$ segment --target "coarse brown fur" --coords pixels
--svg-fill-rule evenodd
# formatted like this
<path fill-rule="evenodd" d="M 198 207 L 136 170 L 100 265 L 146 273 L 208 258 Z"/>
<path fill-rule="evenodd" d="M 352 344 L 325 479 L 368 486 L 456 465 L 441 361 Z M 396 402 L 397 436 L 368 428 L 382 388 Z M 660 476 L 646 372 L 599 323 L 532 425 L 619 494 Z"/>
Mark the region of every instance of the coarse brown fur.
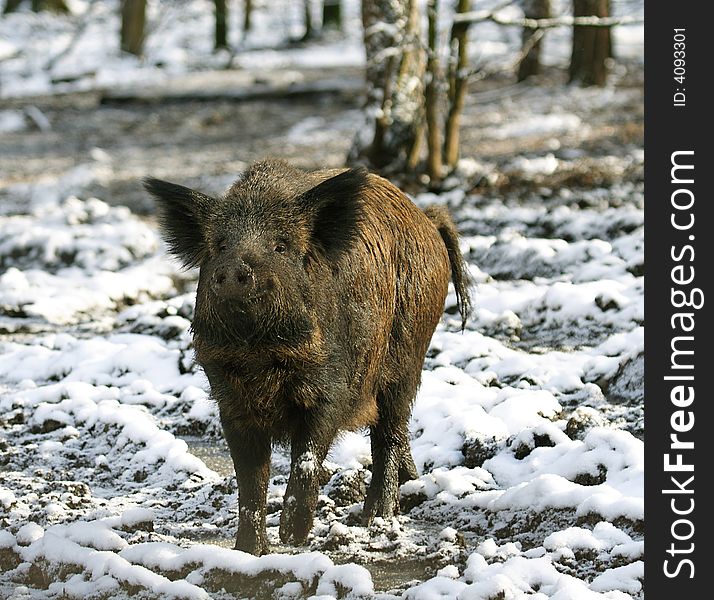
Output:
<path fill-rule="evenodd" d="M 281 517 L 280 536 L 284 541 L 302 545 L 309 534 L 316 505 L 322 461 L 339 431 L 370 427 L 374 473 L 365 503 L 365 520 L 398 512 L 398 485 L 417 475 L 409 447 L 407 424 L 419 383 L 424 355 L 443 310 L 449 279 L 453 279 L 464 323 L 469 313 L 468 272 L 459 251 L 457 232 L 445 208 L 418 209 L 405 195 L 385 179 L 361 169 L 305 173 L 277 160 L 257 162 L 219 200 L 157 179 L 145 183 L 157 201 L 162 229 L 170 250 L 190 266 L 201 266 L 193 327 L 196 358 L 208 376 L 238 477 L 240 513 L 236 548 L 259 554 L 269 551 L 265 530 L 265 507 L 271 443 L 290 442 L 292 466 Z"/>

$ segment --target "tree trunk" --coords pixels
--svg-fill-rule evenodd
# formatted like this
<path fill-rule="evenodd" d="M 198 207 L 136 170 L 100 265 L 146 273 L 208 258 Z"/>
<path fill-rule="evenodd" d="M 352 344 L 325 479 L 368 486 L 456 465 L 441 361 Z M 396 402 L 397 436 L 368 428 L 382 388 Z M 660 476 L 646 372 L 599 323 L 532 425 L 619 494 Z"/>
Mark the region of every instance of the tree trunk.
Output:
<path fill-rule="evenodd" d="M 216 50 L 228 48 L 227 33 L 227 9 L 226 0 L 214 0 L 215 8 L 215 44 L 214 46 Z"/>
<path fill-rule="evenodd" d="M 16 11 L 19 6 L 23 0 L 7 0 L 3 9 L 3 14 L 7 14 Z"/>
<path fill-rule="evenodd" d="M 528 28 L 523 28 L 522 35 L 522 52 L 523 56 L 519 64 L 517 79 L 522 81 L 531 76 L 539 73 L 541 65 L 540 62 L 542 30 L 535 30 Z M 534 19 L 547 18 L 551 16 L 550 0 L 524 0 L 523 5 L 524 13 L 525 17 Z"/>
<path fill-rule="evenodd" d="M 574 26 L 571 60 L 569 72 L 569 83 L 577 82 L 584 86 L 596 85 L 604 87 L 607 77 L 605 62 L 611 53 L 610 27 Z M 610 15 L 610 0 L 573 0 L 573 12 L 575 17 L 584 16 L 592 16 L 605 17 Z"/>
<path fill-rule="evenodd" d="M 414 170 L 419 157 L 419 148 L 423 125 L 423 100 L 424 52 L 421 46 L 418 0 L 363 0 L 362 13 L 367 63 L 366 67 L 367 99 L 365 110 L 373 136 L 357 134 L 348 161 L 366 164 L 376 169 L 384 171 Z"/>
<path fill-rule="evenodd" d="M 607 45 L 607 49 L 606 58 L 614 58 L 615 54 L 614 49 L 612 37 L 612 28 L 606 28 L 607 35 L 607 39 L 606 43 Z M 612 16 L 611 5 L 611 0 L 606 0 L 606 12 L 608 16 Z"/>
<path fill-rule="evenodd" d="M 121 49 L 132 54 L 139 56 L 142 54 L 144 38 L 146 0 L 123 0 L 121 8 Z"/>
<path fill-rule="evenodd" d="M 69 9 L 65 1 L 66 0 L 33 0 L 31 5 L 33 11 L 38 12 L 42 10 L 48 10 L 60 13 L 68 13 Z"/>
<path fill-rule="evenodd" d="M 427 82 L 425 92 L 425 103 L 427 134 L 427 173 L 432 184 L 441 180 L 443 167 L 442 158 L 442 147 L 441 116 L 439 108 L 439 86 L 441 79 L 441 72 L 438 55 L 438 0 L 428 0 L 427 4 L 428 26 L 428 42 L 429 54 L 427 62 Z"/>
<path fill-rule="evenodd" d="M 302 39 L 303 41 L 311 39 L 313 37 L 314 33 L 312 21 L 311 6 L 310 0 L 303 0 L 304 12 L 304 20 L 305 32 Z"/>
<path fill-rule="evenodd" d="M 253 5 L 252 0 L 244 0 L 243 9 L 243 31 L 244 35 L 251 30 L 252 26 L 252 13 Z"/>
<path fill-rule="evenodd" d="M 341 0 L 324 0 L 323 4 L 322 21 L 322 25 L 323 29 L 331 29 L 340 30 L 342 29 L 341 14 Z"/>
<path fill-rule="evenodd" d="M 449 78 L 449 91 L 450 107 L 447 119 L 444 146 L 444 161 L 448 167 L 454 168 L 458 162 L 460 137 L 460 118 L 464 106 L 467 87 L 467 77 L 468 55 L 467 49 L 468 37 L 468 25 L 464 23 L 457 23 L 452 26 L 450 45 L 451 51 Z M 469 12 L 471 8 L 471 0 L 459 0 L 457 6 L 457 13 Z"/>
<path fill-rule="evenodd" d="M 31 0 L 30 4 L 31 8 L 35 13 L 43 10 L 50 10 L 59 13 L 69 13 L 70 11 L 65 0 Z M 22 4 L 23 0 L 7 0 L 3 9 L 3 14 L 7 14 L 15 11 Z"/>

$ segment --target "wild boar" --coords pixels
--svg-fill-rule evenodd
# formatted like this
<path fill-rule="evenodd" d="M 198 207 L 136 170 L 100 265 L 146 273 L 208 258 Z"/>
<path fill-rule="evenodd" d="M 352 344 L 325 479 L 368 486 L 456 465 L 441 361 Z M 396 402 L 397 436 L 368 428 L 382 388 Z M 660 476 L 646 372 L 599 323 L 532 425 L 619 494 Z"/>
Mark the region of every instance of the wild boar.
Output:
<path fill-rule="evenodd" d="M 398 513 L 400 484 L 418 476 L 409 446 L 408 423 L 428 345 L 443 311 L 449 279 L 453 279 L 463 327 L 469 314 L 469 274 L 459 249 L 456 229 L 445 208 L 419 209 L 392 183 L 363 169 L 303 172 L 279 160 L 265 160 L 250 167 L 220 199 L 184 187 L 149 177 L 144 184 L 156 201 L 160 227 L 169 250 L 188 267 L 200 267 L 195 312 L 192 327 L 196 359 L 207 375 L 236 471 L 239 490 L 239 523 L 235 548 L 259 555 L 269 551 L 266 533 L 266 496 L 272 443 L 290 443 L 291 467 L 280 522 L 280 539 L 301 546 L 311 530 L 325 456 L 340 431 L 370 427 L 373 477 L 364 504 L 364 522 Z"/>

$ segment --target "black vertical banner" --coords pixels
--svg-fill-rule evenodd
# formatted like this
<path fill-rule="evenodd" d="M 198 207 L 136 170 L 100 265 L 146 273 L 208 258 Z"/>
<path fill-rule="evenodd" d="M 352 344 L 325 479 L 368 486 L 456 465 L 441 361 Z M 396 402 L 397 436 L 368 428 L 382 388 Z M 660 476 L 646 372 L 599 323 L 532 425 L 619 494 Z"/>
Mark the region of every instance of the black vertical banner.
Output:
<path fill-rule="evenodd" d="M 708 231 L 707 206 L 711 201 L 711 180 L 713 168 L 709 148 L 712 129 L 711 98 L 714 37 L 705 11 L 709 2 L 648 2 L 645 20 L 645 141 L 646 145 L 645 182 L 645 273 L 646 354 L 645 359 L 645 418 L 646 478 L 645 593 L 648 600 L 709 597 L 710 559 L 713 463 L 709 379 L 714 371 L 714 345 L 707 315 L 714 298 L 711 294 L 713 233 Z"/>

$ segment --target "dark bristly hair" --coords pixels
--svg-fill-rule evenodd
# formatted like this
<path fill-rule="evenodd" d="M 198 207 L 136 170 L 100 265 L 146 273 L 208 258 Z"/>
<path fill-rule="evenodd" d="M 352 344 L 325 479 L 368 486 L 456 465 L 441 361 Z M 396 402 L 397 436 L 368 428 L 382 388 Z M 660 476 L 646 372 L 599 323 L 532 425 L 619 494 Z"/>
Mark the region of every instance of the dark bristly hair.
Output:
<path fill-rule="evenodd" d="M 469 273 L 467 265 L 459 249 L 458 232 L 446 208 L 442 206 L 432 205 L 425 209 L 425 213 L 437 228 L 448 251 L 452 278 L 457 299 L 457 306 L 462 318 L 462 331 L 464 330 L 472 308 L 469 289 L 472 284 L 472 279 Z"/>
<path fill-rule="evenodd" d="M 358 234 L 362 193 L 367 185 L 368 172 L 364 167 L 346 171 L 322 182 L 304 194 L 298 202 L 312 215 L 312 236 L 328 258 L 337 259 L 351 247 Z"/>
<path fill-rule="evenodd" d="M 206 244 L 202 229 L 202 221 L 210 206 L 215 200 L 187 187 L 154 178 L 148 177 L 143 180 L 144 188 L 153 196 L 157 203 L 159 224 L 170 253 L 179 258 L 186 269 L 199 266 L 206 251 Z"/>

